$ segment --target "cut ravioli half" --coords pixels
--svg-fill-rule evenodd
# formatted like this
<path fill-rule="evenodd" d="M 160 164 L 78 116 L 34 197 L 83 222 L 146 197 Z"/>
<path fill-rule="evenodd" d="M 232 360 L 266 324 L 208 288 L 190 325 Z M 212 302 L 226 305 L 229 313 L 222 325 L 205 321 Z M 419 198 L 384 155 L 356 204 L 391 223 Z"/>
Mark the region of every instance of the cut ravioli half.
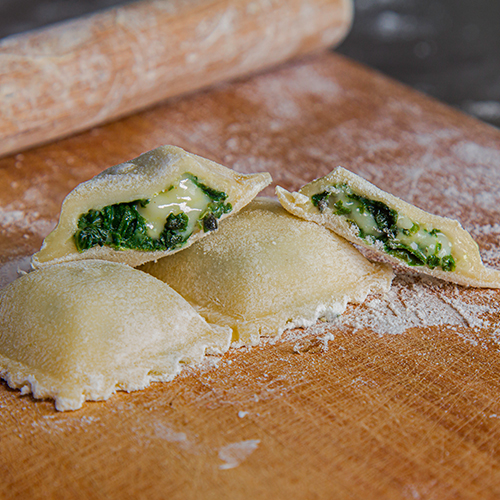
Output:
<path fill-rule="evenodd" d="M 486 267 L 482 263 L 477 244 L 456 220 L 430 214 L 378 188 L 361 177 L 339 166 L 329 174 L 306 185 L 297 192 L 291 193 L 280 187 L 276 187 L 276 193 L 283 207 L 291 213 L 306 220 L 313 221 L 330 229 L 352 242 L 374 250 L 387 257 L 390 261 L 441 279 L 467 286 L 499 288 L 500 284 L 500 272 Z"/>
<path fill-rule="evenodd" d="M 0 374 L 12 388 L 21 388 L 24 393 L 32 392 L 35 398 L 54 398 L 57 410 L 74 410 L 80 408 L 85 400 L 105 400 L 117 390 L 133 391 L 145 388 L 153 381 L 169 381 L 186 365 L 201 361 L 205 353 L 222 353 L 230 347 L 231 329 L 210 326 L 181 296 L 165 284 L 149 275 L 123 264 L 94 260 L 56 264 L 21 277 L 0 291 Z"/>
<path fill-rule="evenodd" d="M 33 256 L 32 264 L 35 269 L 49 264 L 82 259 L 100 259 L 124 263 L 135 266 L 180 250 L 217 228 L 220 220 L 238 211 L 255 197 L 272 180 L 268 173 L 242 175 L 214 162 L 186 152 L 180 148 L 172 146 L 162 146 L 127 162 L 109 168 L 88 181 L 81 184 L 68 194 L 63 202 L 58 225 L 46 238 L 40 251 Z"/>
<path fill-rule="evenodd" d="M 144 265 L 141 269 L 166 282 L 182 295 L 208 322 L 231 327 L 233 331 L 233 341 L 241 345 L 257 344 L 261 335 L 276 335 L 288 328 L 313 325 L 319 318 L 333 319 L 344 311 L 348 302 L 362 302 L 370 292 L 384 292 L 389 289 L 393 274 L 390 266 L 370 263 L 350 243 L 325 228 L 290 215 L 275 200 L 256 199 L 235 216 L 223 221 L 218 232 L 198 242 L 184 251 Z"/>

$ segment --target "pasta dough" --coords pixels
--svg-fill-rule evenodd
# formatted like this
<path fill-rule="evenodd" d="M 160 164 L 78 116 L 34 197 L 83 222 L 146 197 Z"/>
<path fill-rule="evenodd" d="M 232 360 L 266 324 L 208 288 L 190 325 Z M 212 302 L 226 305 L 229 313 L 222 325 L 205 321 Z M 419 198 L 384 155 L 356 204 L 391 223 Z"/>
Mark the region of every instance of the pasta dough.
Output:
<path fill-rule="evenodd" d="M 80 408 L 85 400 L 104 400 L 117 390 L 133 391 L 146 388 L 152 381 L 170 381 L 180 370 L 182 365 L 200 362 L 205 352 L 222 353 L 230 347 L 231 329 L 209 326 L 183 298 L 165 284 L 149 275 L 125 265 L 96 260 L 91 260 L 54 265 L 21 277 L 0 291 L 0 374 L 12 388 L 22 388 L 23 392 L 32 392 L 35 398 L 54 398 L 57 410 L 74 410 Z"/>
<path fill-rule="evenodd" d="M 40 251 L 33 256 L 32 264 L 35 269 L 50 264 L 81 259 L 100 259 L 125 263 L 134 266 L 156 259 L 188 246 L 208 232 L 217 228 L 218 220 L 238 211 L 257 195 L 272 180 L 268 173 L 245 175 L 237 173 L 214 162 L 186 152 L 175 146 L 162 146 L 128 162 L 111 167 L 90 180 L 81 184 L 68 194 L 63 203 L 58 225 L 46 238 Z"/>
<path fill-rule="evenodd" d="M 390 266 L 371 263 L 346 241 L 332 232 L 313 223 L 306 222 L 290 215 L 274 200 L 256 199 L 238 214 L 224 221 L 218 232 L 200 241 L 184 251 L 144 265 L 142 269 L 166 282 L 190 302 L 208 322 L 232 327 L 234 341 L 240 344 L 257 344 L 260 335 L 275 335 L 287 328 L 314 324 L 320 316 L 331 319 L 343 312 L 348 301 L 362 302 L 369 293 L 387 291 L 393 278 Z"/>
<path fill-rule="evenodd" d="M 327 227 L 350 241 L 372 249 L 384 255 L 393 262 L 430 275 L 465 286 L 500 288 L 500 272 L 485 267 L 482 262 L 477 245 L 469 234 L 463 229 L 458 221 L 430 214 L 382 190 L 342 167 L 338 167 L 329 174 L 302 187 L 299 192 L 291 193 L 280 187 L 275 190 L 283 207 L 291 213 L 306 220 L 314 221 Z"/>

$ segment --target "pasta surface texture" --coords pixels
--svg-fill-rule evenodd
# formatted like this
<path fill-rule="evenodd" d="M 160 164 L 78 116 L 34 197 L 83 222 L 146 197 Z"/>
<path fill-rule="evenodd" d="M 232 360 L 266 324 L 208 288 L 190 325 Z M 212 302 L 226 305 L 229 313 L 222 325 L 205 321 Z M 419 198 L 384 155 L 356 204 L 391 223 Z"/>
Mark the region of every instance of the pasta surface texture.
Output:
<path fill-rule="evenodd" d="M 334 233 L 313 223 L 304 221 L 289 214 L 274 200 L 258 198 L 237 214 L 222 223 L 219 231 L 200 241 L 184 251 L 143 266 L 143 270 L 166 282 L 187 299 L 208 322 L 233 329 L 233 341 L 238 344 L 253 345 L 257 343 L 261 335 L 276 335 L 288 328 L 313 325 L 319 318 L 333 319 L 344 311 L 348 302 L 362 302 L 369 293 L 388 291 L 393 275 L 390 266 L 370 263 L 349 243 Z"/>
<path fill-rule="evenodd" d="M 231 337 L 229 328 L 210 327 L 183 298 L 165 284 L 149 275 L 123 264 L 94 260 L 54 265 L 21 277 L 0 291 L 0 374 L 12 388 L 21 388 L 24 393 L 32 393 L 35 398 L 54 398 L 57 410 L 74 410 L 80 408 L 85 400 L 105 400 L 118 390 L 133 391 L 145 388 L 153 381 L 170 381 L 184 366 L 201 361 L 205 353 L 223 353 L 229 348 Z"/>

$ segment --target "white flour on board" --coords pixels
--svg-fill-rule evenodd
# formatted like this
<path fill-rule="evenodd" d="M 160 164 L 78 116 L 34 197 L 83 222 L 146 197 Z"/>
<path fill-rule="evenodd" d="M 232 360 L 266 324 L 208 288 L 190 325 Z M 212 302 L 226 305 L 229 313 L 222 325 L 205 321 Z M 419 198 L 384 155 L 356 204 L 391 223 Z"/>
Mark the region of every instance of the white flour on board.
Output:
<path fill-rule="evenodd" d="M 55 227 L 55 221 L 42 218 L 40 218 L 37 212 L 27 211 L 16 209 L 10 206 L 0 207 L 0 226 L 7 234 L 13 231 L 27 233 L 29 232 L 44 237 Z"/>
<path fill-rule="evenodd" d="M 232 443 L 221 448 L 218 454 L 219 458 L 225 462 L 219 466 L 219 469 L 225 470 L 234 468 L 238 466 L 252 454 L 258 447 L 260 440 L 255 439 L 253 440 L 249 440 Z"/>
<path fill-rule="evenodd" d="M 498 309 L 498 304 L 494 299 L 496 292 L 492 290 L 467 290 L 465 294 L 464 289 L 454 285 L 444 284 L 428 277 L 404 275 L 398 275 L 395 279 L 390 291 L 383 297 L 378 296 L 370 297 L 362 307 L 352 309 L 337 320 L 337 326 L 343 329 L 351 329 L 355 331 L 362 329 L 369 329 L 378 334 L 401 334 L 412 328 L 418 327 L 423 328 L 434 326 L 461 327 L 468 329 L 481 329 L 492 325 L 492 321 L 488 320 L 488 314 L 495 313 Z M 475 343 L 474 337 L 460 332 L 460 328 L 453 329 L 466 340 Z"/>
<path fill-rule="evenodd" d="M 13 225 L 19 225 L 23 223 L 25 224 L 25 213 L 20 210 L 11 210 L 7 207 L 0 207 L 0 225 L 3 227 L 7 227 Z"/>
<path fill-rule="evenodd" d="M 19 437 L 40 433 L 57 435 L 58 434 L 73 434 L 79 432 L 86 432 L 88 427 L 102 426 L 101 418 L 88 415 L 84 415 L 76 417 L 73 414 L 70 418 L 68 415 L 60 414 L 45 415 L 37 414 L 31 423 L 31 428 L 25 426 L 22 428 L 23 432 Z M 26 411 L 27 407 L 23 407 L 21 411 Z"/>
<path fill-rule="evenodd" d="M 31 256 L 24 256 L 17 259 L 8 262 L 0 267 L 0 289 L 16 279 L 24 273 L 31 270 Z"/>

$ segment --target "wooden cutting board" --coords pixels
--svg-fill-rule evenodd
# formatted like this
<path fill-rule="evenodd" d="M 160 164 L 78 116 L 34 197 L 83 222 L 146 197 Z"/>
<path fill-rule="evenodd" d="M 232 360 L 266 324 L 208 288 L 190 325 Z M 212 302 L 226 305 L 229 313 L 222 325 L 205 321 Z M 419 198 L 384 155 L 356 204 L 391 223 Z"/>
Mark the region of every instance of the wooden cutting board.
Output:
<path fill-rule="evenodd" d="M 362 306 L 351 306 L 339 322 L 288 332 L 282 339 L 250 349 L 234 349 L 199 368 L 188 371 L 173 381 L 131 394 L 119 393 L 106 402 L 86 403 L 80 411 L 57 413 L 51 401 L 38 401 L 0 384 L 0 498 L 174 499 L 491 499 L 500 497 L 500 292 L 466 288 L 400 273 L 387 297 L 372 297 Z M 172 143 L 243 172 L 270 171 L 276 183 L 292 190 L 339 165 L 352 169 L 384 189 L 437 214 L 458 218 L 478 241 L 486 264 L 500 265 L 500 132 L 336 55 L 326 54 L 170 102 L 151 110 L 71 138 L 0 161 L 0 284 L 11 282 L 54 225 L 64 196 L 76 185 L 108 167 L 162 144 Z"/>

